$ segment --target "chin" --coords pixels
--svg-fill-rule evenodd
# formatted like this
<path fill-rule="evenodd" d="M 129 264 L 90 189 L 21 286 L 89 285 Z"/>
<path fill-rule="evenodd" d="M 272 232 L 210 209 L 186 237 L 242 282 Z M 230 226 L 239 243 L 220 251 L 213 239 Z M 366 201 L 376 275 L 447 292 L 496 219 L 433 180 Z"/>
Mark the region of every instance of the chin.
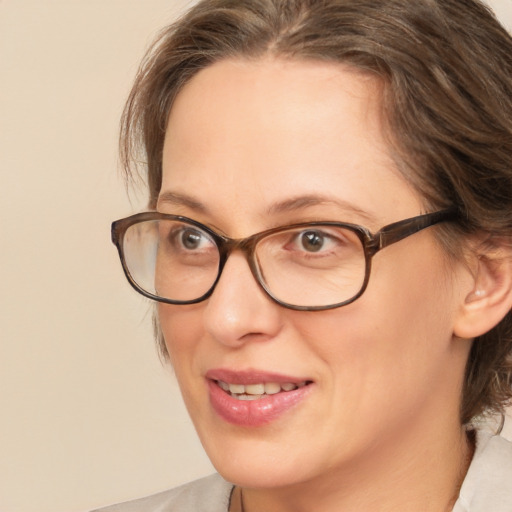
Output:
<path fill-rule="evenodd" d="M 217 436 L 211 430 L 199 434 L 204 448 L 214 467 L 225 480 L 241 487 L 254 488 L 273 488 L 291 486 L 305 480 L 312 478 L 311 471 L 313 465 L 305 461 L 311 461 L 312 457 L 306 453 L 294 452 L 286 441 L 279 439 L 279 435 L 272 439 L 272 432 L 267 431 L 265 436 L 260 432 L 251 432 L 249 428 L 245 433 L 238 432 L 236 436 L 231 433 Z"/>
<path fill-rule="evenodd" d="M 277 468 L 275 463 L 259 465 L 248 463 L 243 466 L 234 466 L 230 464 L 215 466 L 220 475 L 227 481 L 244 488 L 261 489 L 284 488 L 301 482 L 302 480 L 298 474 L 296 469 L 290 468 L 286 465 Z"/>

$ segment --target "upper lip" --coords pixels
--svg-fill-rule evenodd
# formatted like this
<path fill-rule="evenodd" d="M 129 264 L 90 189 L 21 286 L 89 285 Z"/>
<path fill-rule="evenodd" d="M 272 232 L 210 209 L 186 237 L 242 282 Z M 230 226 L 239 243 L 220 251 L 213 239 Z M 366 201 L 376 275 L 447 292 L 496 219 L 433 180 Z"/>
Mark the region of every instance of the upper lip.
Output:
<path fill-rule="evenodd" d="M 234 370 L 222 368 L 208 370 L 205 378 L 212 380 L 235 384 L 243 384 L 274 383 L 292 383 L 297 384 L 311 381 L 311 379 L 260 370 L 255 369 L 241 370 Z"/>

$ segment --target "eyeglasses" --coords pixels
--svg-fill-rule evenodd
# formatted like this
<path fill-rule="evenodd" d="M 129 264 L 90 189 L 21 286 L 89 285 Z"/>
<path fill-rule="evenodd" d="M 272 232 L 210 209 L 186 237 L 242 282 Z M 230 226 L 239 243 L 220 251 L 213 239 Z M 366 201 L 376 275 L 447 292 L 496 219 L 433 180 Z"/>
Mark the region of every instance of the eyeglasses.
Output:
<path fill-rule="evenodd" d="M 150 299 L 169 304 L 195 304 L 207 299 L 213 292 L 228 258 L 233 251 L 244 252 L 255 280 L 273 301 L 287 308 L 309 311 L 332 309 L 351 303 L 363 294 L 367 286 L 370 274 L 372 257 L 380 250 L 437 223 L 453 220 L 457 217 L 456 209 L 452 208 L 407 219 L 389 224 L 373 235 L 367 228 L 358 225 L 329 221 L 301 223 L 270 229 L 242 239 L 232 239 L 219 234 L 203 224 L 185 217 L 154 212 L 140 213 L 112 223 L 112 241 L 117 247 L 125 275 L 134 289 Z"/>

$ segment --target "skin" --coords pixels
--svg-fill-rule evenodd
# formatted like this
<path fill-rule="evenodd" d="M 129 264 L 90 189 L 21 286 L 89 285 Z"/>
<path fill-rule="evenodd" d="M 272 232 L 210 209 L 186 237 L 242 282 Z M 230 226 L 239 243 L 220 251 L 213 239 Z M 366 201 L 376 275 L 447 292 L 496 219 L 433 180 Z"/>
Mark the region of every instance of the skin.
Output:
<path fill-rule="evenodd" d="M 462 380 L 470 342 L 454 336 L 454 325 L 461 322 L 461 311 L 475 284 L 467 266 L 449 261 L 429 228 L 381 251 L 375 256 L 369 285 L 364 295 L 352 304 L 331 311 L 305 312 L 288 310 L 272 302 L 257 285 L 242 254 L 233 253 L 211 298 L 199 304 L 187 306 L 158 305 L 159 320 L 176 375 L 189 411 L 207 453 L 220 474 L 243 489 L 245 511 L 345 511 L 450 511 L 469 461 L 471 449 L 458 419 Z M 267 59 L 255 61 L 221 61 L 199 72 L 180 92 L 170 113 L 163 154 L 163 181 L 158 211 L 189 216 L 233 238 L 244 237 L 275 226 L 314 220 L 336 220 L 362 224 L 374 232 L 389 223 L 423 213 L 422 200 L 397 171 L 386 145 L 379 113 L 380 87 L 373 79 L 337 64 Z M 220 367 L 241 370 L 257 369 L 308 378 L 314 382 L 306 399 L 275 421 L 256 428 L 242 428 L 223 421 L 211 407 L 205 377 L 207 370 Z M 318 199 L 306 205 L 289 200 L 313 195 Z"/>

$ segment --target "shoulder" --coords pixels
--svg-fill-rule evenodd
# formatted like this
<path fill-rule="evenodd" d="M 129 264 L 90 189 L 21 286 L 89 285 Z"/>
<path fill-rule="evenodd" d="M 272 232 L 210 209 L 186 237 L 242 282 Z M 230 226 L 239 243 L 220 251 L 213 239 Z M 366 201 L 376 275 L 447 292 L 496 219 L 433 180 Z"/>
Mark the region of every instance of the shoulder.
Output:
<path fill-rule="evenodd" d="M 231 493 L 233 486 L 224 480 L 217 474 L 150 496 L 100 509 L 94 512 L 188 512 L 192 511 L 199 512 L 227 512 Z"/>
<path fill-rule="evenodd" d="M 462 486 L 454 512 L 487 512 L 491 510 L 495 512 L 510 512 L 512 508 L 512 443 L 502 437 L 478 431 L 476 449 L 474 457 Z"/>

